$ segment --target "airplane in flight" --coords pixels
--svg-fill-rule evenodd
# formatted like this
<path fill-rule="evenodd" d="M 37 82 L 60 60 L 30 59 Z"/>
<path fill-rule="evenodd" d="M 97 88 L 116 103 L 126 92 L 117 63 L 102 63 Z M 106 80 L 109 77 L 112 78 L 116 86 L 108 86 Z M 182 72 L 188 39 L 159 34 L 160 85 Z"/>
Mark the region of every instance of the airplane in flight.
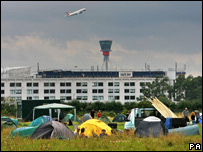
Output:
<path fill-rule="evenodd" d="M 66 14 L 65 17 L 69 17 L 75 15 L 81 14 L 82 12 L 86 11 L 86 8 L 82 8 L 82 9 L 75 11 L 71 13 L 66 12 L 67 16 Z"/>

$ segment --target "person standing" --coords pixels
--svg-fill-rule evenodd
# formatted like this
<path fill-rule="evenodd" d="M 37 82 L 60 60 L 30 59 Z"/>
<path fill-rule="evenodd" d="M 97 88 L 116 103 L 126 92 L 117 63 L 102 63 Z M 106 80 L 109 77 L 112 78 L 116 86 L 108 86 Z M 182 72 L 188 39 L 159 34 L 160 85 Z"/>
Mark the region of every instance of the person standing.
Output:
<path fill-rule="evenodd" d="M 195 112 L 192 112 L 191 115 L 192 124 L 195 124 Z"/>
<path fill-rule="evenodd" d="M 97 118 L 101 117 L 101 110 L 99 110 L 97 117 L 99 117 Z"/>
<path fill-rule="evenodd" d="M 93 108 L 92 111 L 90 113 L 91 117 L 94 119 L 95 112 Z"/>
<path fill-rule="evenodd" d="M 187 106 L 183 112 L 182 111 L 182 116 L 185 118 L 186 122 L 189 122 L 189 112 L 187 108 Z"/>

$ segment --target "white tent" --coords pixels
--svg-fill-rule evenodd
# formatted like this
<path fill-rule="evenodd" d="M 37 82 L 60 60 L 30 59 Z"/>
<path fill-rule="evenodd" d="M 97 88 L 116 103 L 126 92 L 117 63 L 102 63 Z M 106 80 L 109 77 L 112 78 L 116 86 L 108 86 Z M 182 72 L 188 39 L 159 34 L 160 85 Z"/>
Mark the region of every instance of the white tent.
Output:
<path fill-rule="evenodd" d="M 74 109 L 74 118 L 76 121 L 76 108 L 73 106 L 63 104 L 55 103 L 51 103 L 53 104 L 48 104 L 34 107 L 33 110 L 33 119 L 34 121 L 35 109 L 49 109 L 49 113 L 52 118 L 52 109 L 57 109 L 58 113 L 58 121 L 59 119 L 60 114 L 61 110 L 62 109 Z"/>

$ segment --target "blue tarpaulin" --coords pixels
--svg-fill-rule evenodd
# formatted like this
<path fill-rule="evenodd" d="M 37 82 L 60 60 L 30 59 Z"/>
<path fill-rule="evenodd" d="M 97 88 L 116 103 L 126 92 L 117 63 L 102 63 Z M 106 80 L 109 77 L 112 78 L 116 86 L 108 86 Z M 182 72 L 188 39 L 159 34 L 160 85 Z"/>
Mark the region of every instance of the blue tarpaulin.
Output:
<path fill-rule="evenodd" d="M 185 136 L 196 135 L 200 135 L 199 128 L 199 126 L 197 125 L 192 125 L 190 126 L 182 127 L 174 129 L 169 129 L 168 132 L 169 130 L 169 134 L 174 133 L 178 133 Z"/>
<path fill-rule="evenodd" d="M 200 116 L 199 120 L 199 124 L 202 124 L 202 116 Z"/>
<path fill-rule="evenodd" d="M 169 129 L 173 128 L 172 127 L 172 118 L 171 117 L 167 117 L 165 122 L 165 126 Z"/>

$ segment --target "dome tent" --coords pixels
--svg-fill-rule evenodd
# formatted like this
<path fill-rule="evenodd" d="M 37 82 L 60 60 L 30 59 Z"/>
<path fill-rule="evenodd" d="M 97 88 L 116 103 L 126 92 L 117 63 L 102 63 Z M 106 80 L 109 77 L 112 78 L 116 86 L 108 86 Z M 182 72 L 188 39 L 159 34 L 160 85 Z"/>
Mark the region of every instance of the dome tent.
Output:
<path fill-rule="evenodd" d="M 37 128 L 34 132 L 31 137 L 31 139 L 35 139 L 44 138 L 49 139 L 50 137 L 50 139 L 55 137 L 70 138 L 74 138 L 74 135 L 72 131 L 67 127 L 63 124 L 57 121 L 49 121 L 45 123 L 44 123 Z"/>
<path fill-rule="evenodd" d="M 108 126 L 108 125 L 101 121 L 96 119 L 91 119 L 89 120 L 88 120 L 80 125 L 79 127 L 80 129 L 85 128 L 85 133 L 84 131 L 85 136 L 91 137 L 92 136 L 94 135 L 92 134 L 97 134 L 95 135 L 99 136 L 103 128 L 104 129 L 106 130 L 106 134 L 111 135 L 111 129 L 112 131 L 111 127 Z M 81 131 L 78 133 L 81 134 Z M 75 132 L 77 131 L 76 129 Z"/>
<path fill-rule="evenodd" d="M 52 120 L 53 119 L 49 116 L 44 115 L 39 117 L 38 118 L 31 122 L 32 123 L 28 125 L 30 126 L 38 126 L 44 123 Z"/>
<path fill-rule="evenodd" d="M 124 114 L 120 114 L 116 116 L 115 116 L 113 120 L 111 121 L 114 122 L 125 122 L 125 120 L 126 116 Z"/>
<path fill-rule="evenodd" d="M 1 120 L 5 122 L 10 122 L 13 123 L 17 128 L 18 123 L 18 119 L 9 118 L 9 117 L 4 116 L 0 118 L 2 119 Z"/>
<path fill-rule="evenodd" d="M 109 117 L 103 116 L 99 117 L 98 120 L 100 120 L 107 124 L 112 122 L 107 118 Z"/>
<path fill-rule="evenodd" d="M 66 115 L 62 120 L 64 122 L 68 122 L 70 118 L 71 121 L 75 121 L 74 119 L 74 115 L 70 113 Z M 76 116 L 76 122 L 79 122 L 78 116 L 77 118 Z"/>
<path fill-rule="evenodd" d="M 33 133 L 39 126 L 32 126 L 30 127 L 21 127 L 14 130 L 8 135 L 8 137 L 13 136 L 17 136 L 18 135 L 24 137 L 28 137 L 32 135 Z"/>
<path fill-rule="evenodd" d="M 81 117 L 81 119 L 79 123 L 84 123 L 86 121 L 90 119 L 92 119 L 92 116 L 91 118 L 90 114 L 87 113 L 85 114 Z"/>
<path fill-rule="evenodd" d="M 167 128 L 162 121 L 158 118 L 153 116 L 150 116 L 146 118 L 138 124 L 138 126 L 135 131 L 135 135 L 138 135 L 140 137 L 148 137 L 152 135 L 154 137 L 156 137 L 162 134 L 165 135 L 169 134 L 168 133 L 168 129 Z"/>

